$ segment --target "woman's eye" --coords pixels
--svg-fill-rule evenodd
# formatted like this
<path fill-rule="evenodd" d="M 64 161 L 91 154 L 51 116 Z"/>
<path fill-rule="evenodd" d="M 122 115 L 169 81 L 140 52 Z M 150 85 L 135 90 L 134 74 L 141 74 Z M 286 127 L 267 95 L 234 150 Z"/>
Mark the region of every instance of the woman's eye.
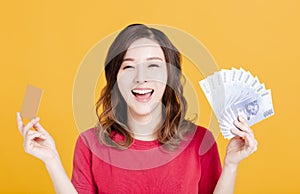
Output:
<path fill-rule="evenodd" d="M 147 67 L 159 67 L 159 65 L 157 64 L 151 64 Z"/>
<path fill-rule="evenodd" d="M 123 70 L 127 69 L 134 68 L 133 66 L 127 65 L 123 67 Z"/>

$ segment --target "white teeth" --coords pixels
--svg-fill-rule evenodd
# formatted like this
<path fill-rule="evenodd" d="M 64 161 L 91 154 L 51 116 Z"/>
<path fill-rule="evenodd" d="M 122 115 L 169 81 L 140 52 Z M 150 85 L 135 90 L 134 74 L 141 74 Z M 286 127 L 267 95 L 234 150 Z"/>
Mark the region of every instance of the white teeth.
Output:
<path fill-rule="evenodd" d="M 148 89 L 150 90 L 132 90 L 132 92 L 143 95 L 144 94 L 152 92 L 154 90 Z"/>

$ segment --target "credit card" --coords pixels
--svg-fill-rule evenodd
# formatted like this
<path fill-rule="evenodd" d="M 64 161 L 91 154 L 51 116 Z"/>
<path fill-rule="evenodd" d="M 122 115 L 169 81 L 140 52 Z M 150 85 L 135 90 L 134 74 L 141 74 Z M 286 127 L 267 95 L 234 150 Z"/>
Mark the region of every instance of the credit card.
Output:
<path fill-rule="evenodd" d="M 27 85 L 27 86 L 23 102 L 21 111 L 20 113 L 22 117 L 30 120 L 37 116 L 38 111 L 40 104 L 42 96 L 43 90 L 34 86 L 30 85 Z"/>

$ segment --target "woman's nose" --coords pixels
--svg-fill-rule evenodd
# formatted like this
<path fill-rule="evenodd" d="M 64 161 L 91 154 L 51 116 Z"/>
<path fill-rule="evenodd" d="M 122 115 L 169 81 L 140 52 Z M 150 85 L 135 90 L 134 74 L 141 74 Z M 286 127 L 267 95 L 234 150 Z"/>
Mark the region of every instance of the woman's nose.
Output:
<path fill-rule="evenodd" d="M 137 67 L 135 78 L 135 82 L 138 83 L 142 83 L 147 82 L 147 76 L 146 69 L 141 65 Z"/>

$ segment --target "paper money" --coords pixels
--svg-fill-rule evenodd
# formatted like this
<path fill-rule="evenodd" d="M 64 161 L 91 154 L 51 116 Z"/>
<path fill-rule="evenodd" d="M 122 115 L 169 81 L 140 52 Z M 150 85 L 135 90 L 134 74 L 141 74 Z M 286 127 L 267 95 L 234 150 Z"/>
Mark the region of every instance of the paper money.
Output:
<path fill-rule="evenodd" d="M 275 114 L 274 111 L 272 100 L 271 90 L 265 88 L 265 84 L 261 83 L 258 78 L 253 76 L 250 72 L 241 68 L 239 69 L 233 68 L 229 71 L 224 69 L 209 76 L 205 79 L 200 81 L 199 83 L 210 105 L 218 120 L 221 132 L 224 137 L 229 139 L 235 136 L 233 135 L 230 130 L 235 127 L 233 123 L 240 115 L 247 120 L 249 126 L 253 125 Z"/>

